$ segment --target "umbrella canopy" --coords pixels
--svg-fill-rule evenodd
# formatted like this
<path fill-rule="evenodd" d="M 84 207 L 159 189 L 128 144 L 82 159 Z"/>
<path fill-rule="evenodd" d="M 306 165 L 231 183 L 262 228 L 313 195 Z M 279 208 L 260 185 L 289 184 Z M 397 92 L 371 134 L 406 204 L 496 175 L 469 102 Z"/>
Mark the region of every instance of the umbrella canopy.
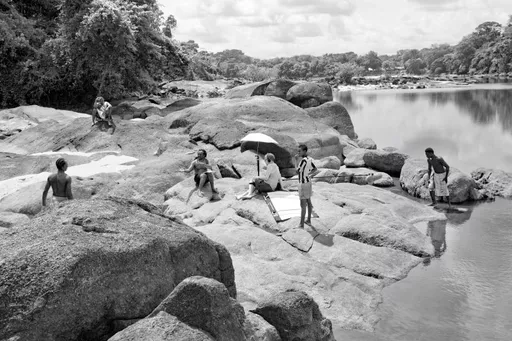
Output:
<path fill-rule="evenodd" d="M 278 145 L 278 144 L 279 143 L 269 136 L 261 133 L 251 133 L 241 139 L 241 142 L 249 142 L 268 143 L 272 143 Z"/>

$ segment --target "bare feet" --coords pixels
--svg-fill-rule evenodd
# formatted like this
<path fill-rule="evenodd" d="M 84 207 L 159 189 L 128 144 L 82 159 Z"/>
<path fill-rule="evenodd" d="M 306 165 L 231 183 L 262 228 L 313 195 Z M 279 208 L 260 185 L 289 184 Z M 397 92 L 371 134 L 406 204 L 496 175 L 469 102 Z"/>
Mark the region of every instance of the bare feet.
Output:
<path fill-rule="evenodd" d="M 429 206 L 436 206 L 436 203 L 431 203 L 429 204 L 427 205 Z"/>
<path fill-rule="evenodd" d="M 296 227 L 298 228 L 296 229 L 304 229 L 304 225 L 300 225 Z"/>
<path fill-rule="evenodd" d="M 306 219 L 305 224 L 310 225 L 311 225 L 311 220 L 307 220 Z"/>
<path fill-rule="evenodd" d="M 199 190 L 197 193 L 198 196 L 202 198 L 203 196 L 204 198 L 204 194 Z"/>

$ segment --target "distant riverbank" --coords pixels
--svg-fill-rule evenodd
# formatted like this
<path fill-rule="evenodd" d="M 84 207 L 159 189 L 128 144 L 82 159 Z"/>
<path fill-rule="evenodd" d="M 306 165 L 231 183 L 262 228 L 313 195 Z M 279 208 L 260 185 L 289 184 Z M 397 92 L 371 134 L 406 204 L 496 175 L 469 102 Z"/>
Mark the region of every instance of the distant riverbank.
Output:
<path fill-rule="evenodd" d="M 488 83 L 506 83 L 512 80 L 512 73 L 507 74 L 493 75 L 445 75 L 433 77 L 429 76 L 418 76 L 406 75 L 384 76 L 386 75 L 376 76 L 354 77 L 351 84 L 345 84 L 333 85 L 334 88 L 343 91 L 368 90 L 391 89 L 418 89 L 441 88 L 445 88 L 464 87 L 475 84 Z"/>

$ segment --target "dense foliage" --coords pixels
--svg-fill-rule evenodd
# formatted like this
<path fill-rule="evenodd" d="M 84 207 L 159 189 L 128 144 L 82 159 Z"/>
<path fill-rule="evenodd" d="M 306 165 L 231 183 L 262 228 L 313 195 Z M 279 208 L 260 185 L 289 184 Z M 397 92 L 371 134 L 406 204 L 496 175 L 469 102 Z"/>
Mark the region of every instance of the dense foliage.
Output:
<path fill-rule="evenodd" d="M 180 51 L 177 43 L 171 40 L 172 30 L 177 24 L 172 15 L 164 21 L 156 0 L 0 0 L 0 73 L 2 80 L 0 84 L 0 106 L 37 103 L 52 105 L 61 105 L 90 102 L 97 95 L 109 98 L 115 98 L 137 91 L 150 92 L 162 79 L 185 76 L 188 61 Z"/>

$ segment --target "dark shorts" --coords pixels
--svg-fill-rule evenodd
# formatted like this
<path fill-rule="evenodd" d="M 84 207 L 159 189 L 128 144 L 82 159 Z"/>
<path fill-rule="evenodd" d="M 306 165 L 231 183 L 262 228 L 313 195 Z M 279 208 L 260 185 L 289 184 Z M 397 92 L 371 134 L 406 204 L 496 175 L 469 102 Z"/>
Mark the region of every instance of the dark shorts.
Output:
<path fill-rule="evenodd" d="M 200 182 L 200 176 L 202 176 L 197 174 L 194 176 L 194 180 L 197 187 L 198 186 Z M 205 183 L 204 184 L 208 183 L 209 181 L 208 174 L 204 173 L 203 173 L 206 177 Z"/>
<path fill-rule="evenodd" d="M 261 179 L 255 179 L 254 183 L 253 183 L 255 187 L 258 191 L 262 193 L 273 192 L 273 190 L 271 186 L 267 183 Z"/>

